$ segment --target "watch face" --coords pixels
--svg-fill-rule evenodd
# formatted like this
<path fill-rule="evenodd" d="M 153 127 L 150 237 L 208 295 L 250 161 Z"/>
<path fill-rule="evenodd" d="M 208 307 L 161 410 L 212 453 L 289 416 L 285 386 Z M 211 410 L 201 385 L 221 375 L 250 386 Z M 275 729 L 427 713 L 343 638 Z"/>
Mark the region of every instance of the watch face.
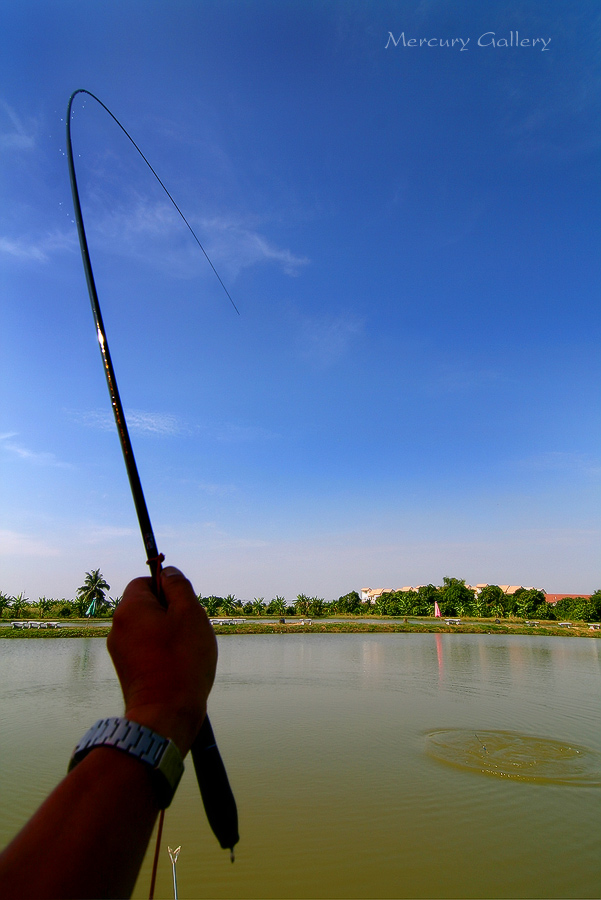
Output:
<path fill-rule="evenodd" d="M 173 742 L 169 740 L 158 764 L 157 771 L 163 775 L 174 792 L 178 785 L 184 770 L 184 764 L 180 753 L 177 747 Z"/>

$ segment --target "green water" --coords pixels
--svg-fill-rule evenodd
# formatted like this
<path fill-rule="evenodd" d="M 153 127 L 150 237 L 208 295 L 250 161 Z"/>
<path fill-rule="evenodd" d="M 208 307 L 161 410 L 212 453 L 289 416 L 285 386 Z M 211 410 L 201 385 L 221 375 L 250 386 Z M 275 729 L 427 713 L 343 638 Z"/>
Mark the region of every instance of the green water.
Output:
<path fill-rule="evenodd" d="M 583 639 L 485 635 L 297 635 L 222 636 L 218 677 L 210 705 L 211 718 L 239 805 L 241 839 L 233 866 L 208 829 L 190 765 L 166 819 L 156 897 L 173 897 L 168 847 L 183 846 L 177 864 L 179 898 L 599 897 L 601 893 L 601 727 L 601 642 Z M 0 840 L 5 843 L 63 773 L 72 746 L 96 717 L 120 713 L 119 691 L 102 640 L 0 641 Z M 148 897 L 149 864 L 146 860 L 134 897 Z M 515 777 L 503 777 L 499 766 L 506 766 Z"/>

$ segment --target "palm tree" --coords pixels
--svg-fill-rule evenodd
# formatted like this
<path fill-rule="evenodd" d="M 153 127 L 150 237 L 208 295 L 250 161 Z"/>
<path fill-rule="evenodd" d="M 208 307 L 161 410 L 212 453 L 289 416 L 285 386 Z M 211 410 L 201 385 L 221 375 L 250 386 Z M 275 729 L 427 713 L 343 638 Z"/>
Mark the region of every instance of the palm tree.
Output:
<path fill-rule="evenodd" d="M 241 602 L 232 594 L 228 594 L 223 600 L 222 607 L 226 612 L 227 615 L 234 615 L 241 610 Z"/>
<path fill-rule="evenodd" d="M 306 616 L 310 615 L 310 608 L 311 598 L 303 594 L 298 594 L 294 605 L 295 607 L 295 614 L 298 615 Z"/>
<path fill-rule="evenodd" d="M 24 592 L 22 592 L 12 599 L 11 609 L 14 614 L 14 618 L 22 618 L 25 610 L 29 605 L 29 598 L 25 597 Z"/>
<path fill-rule="evenodd" d="M 216 597 L 212 596 L 204 598 L 200 595 L 199 595 L 198 599 L 201 604 L 205 608 L 206 612 L 209 617 L 215 617 L 217 614 L 222 601 L 221 602 L 221 598 Z"/>
<path fill-rule="evenodd" d="M 2 592 L 0 592 L 0 618 L 2 617 L 5 609 L 9 609 L 12 603 L 13 599 L 10 595 L 5 594 Z"/>
<path fill-rule="evenodd" d="M 46 598 L 45 596 L 38 599 L 38 601 L 36 605 L 38 610 L 39 610 L 40 618 L 44 618 L 45 613 L 49 612 L 53 605 L 55 601 L 51 598 Z"/>
<path fill-rule="evenodd" d="M 263 597 L 258 597 L 260 598 L 254 598 L 252 605 L 254 615 L 260 616 L 265 613 L 265 606 Z"/>
<path fill-rule="evenodd" d="M 110 589 L 110 585 L 106 582 L 99 569 L 87 573 L 83 585 L 78 588 L 76 600 L 80 615 L 83 611 L 86 616 L 94 616 L 99 609 L 102 609 L 106 602 L 105 592 Z"/>
<path fill-rule="evenodd" d="M 325 616 L 326 612 L 325 607 L 325 602 L 324 598 L 314 597 L 310 598 L 309 611 L 309 615 L 313 617 L 320 617 Z"/>
<path fill-rule="evenodd" d="M 281 616 L 285 615 L 286 611 L 286 605 L 285 598 L 277 594 L 272 600 L 268 607 L 268 612 L 276 615 Z"/>
<path fill-rule="evenodd" d="M 228 595 L 228 596 L 224 598 L 220 598 L 220 603 L 219 608 L 222 615 L 229 616 L 234 616 L 234 603 L 232 600 L 232 595 Z"/>

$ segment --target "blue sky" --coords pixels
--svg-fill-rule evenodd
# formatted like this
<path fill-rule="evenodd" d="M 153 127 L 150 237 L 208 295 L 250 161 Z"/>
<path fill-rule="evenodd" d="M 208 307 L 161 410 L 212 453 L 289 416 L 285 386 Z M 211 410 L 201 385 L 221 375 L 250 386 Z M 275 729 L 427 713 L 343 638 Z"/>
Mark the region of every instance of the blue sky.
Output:
<path fill-rule="evenodd" d="M 589 593 L 601 586 L 600 561 L 600 130 L 599 12 L 594 2 L 308 2 L 222 0 L 10 1 L 4 4 L 0 32 L 0 250 L 2 405 L 0 413 L 0 590 L 71 597 L 88 569 L 100 567 L 117 595 L 131 577 L 145 572 L 144 555 L 104 381 L 72 215 L 64 136 L 67 100 L 77 87 L 96 93 L 130 131 L 194 227 L 240 310 L 238 317 L 191 236 L 130 144 L 102 109 L 81 94 L 74 103 L 73 136 L 82 201 L 102 310 L 144 489 L 160 550 L 190 575 L 197 591 L 243 597 L 314 594 L 330 599 L 355 588 L 442 582 L 443 576 Z"/>

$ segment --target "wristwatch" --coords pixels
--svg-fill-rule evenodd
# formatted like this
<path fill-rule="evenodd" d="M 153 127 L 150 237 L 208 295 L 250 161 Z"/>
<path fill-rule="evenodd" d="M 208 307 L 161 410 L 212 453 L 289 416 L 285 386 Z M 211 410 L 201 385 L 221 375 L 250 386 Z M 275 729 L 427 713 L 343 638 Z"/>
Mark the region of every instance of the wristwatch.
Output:
<path fill-rule="evenodd" d="M 90 751 L 97 747 L 110 747 L 124 752 L 150 766 L 155 775 L 155 782 L 160 808 L 167 808 L 171 802 L 184 770 L 183 760 L 178 748 L 172 741 L 159 735 L 150 729 L 124 717 L 112 717 L 99 720 L 92 726 L 75 747 L 69 763 L 68 771 L 72 770 Z"/>

